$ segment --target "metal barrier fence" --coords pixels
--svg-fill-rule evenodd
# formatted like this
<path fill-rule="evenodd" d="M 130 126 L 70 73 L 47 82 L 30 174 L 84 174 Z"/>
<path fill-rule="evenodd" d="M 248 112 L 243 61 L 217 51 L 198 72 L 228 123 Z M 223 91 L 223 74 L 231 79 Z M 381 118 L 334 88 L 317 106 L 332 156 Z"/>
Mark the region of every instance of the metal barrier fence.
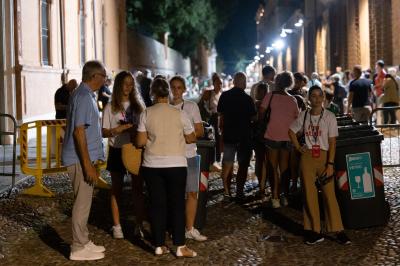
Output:
<path fill-rule="evenodd" d="M 16 168 L 15 169 L 16 163 L 16 143 L 17 135 L 16 137 L 17 129 L 17 124 L 16 120 L 12 115 L 0 113 L 1 122 L 4 126 L 10 123 L 6 120 L 11 120 L 12 124 L 12 130 L 8 131 L 0 129 L 0 144 L 2 144 L 3 151 L 2 158 L 3 158 L 2 162 L 2 166 L 0 172 L 0 176 L 7 176 L 11 177 L 11 183 L 10 187 L 9 194 L 11 193 L 11 189 L 15 186 Z M 12 138 L 12 144 L 11 150 L 12 148 L 11 161 L 11 171 L 5 169 L 10 167 L 8 164 L 9 154 L 6 154 L 6 150 L 7 150 L 4 138 L 6 135 Z"/>
<path fill-rule="evenodd" d="M 53 197 L 54 193 L 49 189 L 43 185 L 43 175 L 63 172 L 67 171 L 66 167 L 62 166 L 61 161 L 61 157 L 62 137 L 66 122 L 65 120 L 41 120 L 22 124 L 20 130 L 20 158 L 21 170 L 23 173 L 35 176 L 35 182 L 34 186 L 23 191 L 24 194 L 48 197 Z M 35 162 L 30 166 L 28 155 L 28 131 L 30 130 L 35 132 L 36 146 Z M 103 179 L 99 177 L 96 187 L 100 188 L 109 189 L 110 185 Z M 43 153 L 42 148 L 42 139 L 43 127 L 46 131 L 46 144 L 45 146 L 46 154 L 44 158 L 42 156 Z M 95 166 L 99 169 L 105 168 L 105 162 L 100 162 Z"/>
<path fill-rule="evenodd" d="M 399 167 L 400 165 L 400 107 L 398 106 L 396 107 L 386 107 L 376 108 L 371 112 L 369 120 L 369 124 L 375 126 L 384 136 L 384 140 L 381 146 L 382 153 L 383 167 Z M 383 116 L 387 114 L 390 119 L 390 113 L 396 118 L 389 123 L 385 123 Z"/>

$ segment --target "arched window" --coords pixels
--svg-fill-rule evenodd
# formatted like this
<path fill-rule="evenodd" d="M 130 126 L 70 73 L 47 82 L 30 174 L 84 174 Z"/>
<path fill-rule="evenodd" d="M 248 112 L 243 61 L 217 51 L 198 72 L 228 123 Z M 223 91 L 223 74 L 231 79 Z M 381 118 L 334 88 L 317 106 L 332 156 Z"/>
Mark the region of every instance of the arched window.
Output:
<path fill-rule="evenodd" d="M 41 48 L 42 62 L 45 66 L 50 64 L 50 12 L 50 5 L 48 0 L 41 0 L 40 5 L 41 3 Z"/>
<path fill-rule="evenodd" d="M 85 26 L 85 19 L 84 4 L 84 0 L 79 0 L 79 13 L 80 31 L 80 60 L 82 65 L 84 64 L 86 60 L 85 41 L 85 33 L 86 35 Z"/>

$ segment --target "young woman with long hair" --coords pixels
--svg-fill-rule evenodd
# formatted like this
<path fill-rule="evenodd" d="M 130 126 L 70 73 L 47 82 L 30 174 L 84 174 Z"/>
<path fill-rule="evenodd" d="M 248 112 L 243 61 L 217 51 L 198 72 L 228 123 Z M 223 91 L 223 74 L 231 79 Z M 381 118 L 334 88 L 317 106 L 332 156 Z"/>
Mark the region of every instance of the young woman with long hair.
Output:
<path fill-rule="evenodd" d="M 112 228 L 114 238 L 124 238 L 120 222 L 120 213 L 118 203 L 121 195 L 124 177 L 127 173 L 122 161 L 122 145 L 130 143 L 135 136 L 139 120 L 139 117 L 145 108 L 139 92 L 136 87 L 133 75 L 127 71 L 121 71 L 115 78 L 112 96 L 111 104 L 107 105 L 103 113 L 102 134 L 104 138 L 108 138 L 109 151 L 107 162 L 107 170 L 110 171 L 112 181 L 111 198 L 111 209 L 114 226 Z M 144 207 L 144 197 L 142 192 L 143 186 L 143 181 L 141 177 L 131 174 L 132 180 L 132 186 L 136 218 L 136 233 L 142 234 L 141 229 L 141 225 L 143 221 L 145 212 Z"/>

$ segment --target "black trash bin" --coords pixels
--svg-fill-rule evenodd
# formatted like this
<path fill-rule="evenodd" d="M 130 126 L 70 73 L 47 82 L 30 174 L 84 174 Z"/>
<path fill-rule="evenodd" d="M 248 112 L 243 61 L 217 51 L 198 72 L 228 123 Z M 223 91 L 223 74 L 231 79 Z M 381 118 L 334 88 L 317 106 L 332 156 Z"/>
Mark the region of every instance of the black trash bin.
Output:
<path fill-rule="evenodd" d="M 211 165 L 215 159 L 215 140 L 198 140 L 196 144 L 197 144 L 197 153 L 201 156 L 200 171 L 199 193 L 197 211 L 195 219 L 195 228 L 202 229 L 204 228 L 206 221 L 208 193 L 208 184 L 209 170 Z"/>
<path fill-rule="evenodd" d="M 350 126 L 339 127 L 339 136 L 337 140 L 335 163 L 337 187 L 336 193 L 341 212 L 343 224 L 347 228 L 362 228 L 386 224 L 389 218 L 389 204 L 385 201 L 382 162 L 380 145 L 384 136 L 371 126 L 365 125 L 348 125 Z"/>

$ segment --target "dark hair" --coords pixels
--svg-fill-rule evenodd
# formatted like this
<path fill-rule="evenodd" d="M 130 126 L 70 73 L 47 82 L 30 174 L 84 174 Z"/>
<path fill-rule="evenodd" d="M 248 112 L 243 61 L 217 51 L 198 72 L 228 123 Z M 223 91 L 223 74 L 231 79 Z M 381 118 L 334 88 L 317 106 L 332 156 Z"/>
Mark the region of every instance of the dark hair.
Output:
<path fill-rule="evenodd" d="M 156 77 L 152 82 L 150 88 L 150 95 L 151 95 L 156 98 L 168 97 L 169 95 L 169 85 L 165 78 L 160 77 Z"/>
<path fill-rule="evenodd" d="M 313 91 L 318 90 L 320 91 L 322 95 L 324 95 L 324 91 L 323 90 L 320 86 L 316 85 L 312 86 L 309 88 L 308 94 L 308 98 L 310 98 L 310 94 L 311 95 Z"/>
<path fill-rule="evenodd" d="M 379 60 L 375 63 L 382 68 L 386 65 L 385 64 L 383 60 Z"/>
<path fill-rule="evenodd" d="M 129 95 L 130 109 L 136 113 L 136 114 L 140 114 L 144 109 L 144 104 L 140 94 L 137 89 L 136 83 L 134 78 L 131 72 L 127 71 L 122 71 L 115 77 L 112 96 L 111 103 L 112 111 L 115 113 L 123 110 L 124 108 L 122 103 L 123 91 L 123 87 L 124 81 L 127 77 L 131 77 L 133 80 L 133 88 Z"/>
<path fill-rule="evenodd" d="M 263 82 L 259 83 L 256 87 L 255 92 L 255 100 L 259 100 L 261 101 L 265 96 L 268 90 L 268 84 L 267 84 Z"/>
<path fill-rule="evenodd" d="M 267 65 L 265 66 L 264 66 L 262 70 L 262 74 L 264 77 L 269 75 L 271 73 L 275 74 L 276 73 L 276 69 L 273 66 Z"/>
<path fill-rule="evenodd" d="M 361 65 L 356 65 L 353 67 L 353 71 L 354 73 L 359 75 L 359 77 L 362 73 L 362 69 Z"/>
<path fill-rule="evenodd" d="M 332 92 L 325 90 L 325 94 L 326 100 L 328 100 L 330 103 L 332 101 L 334 96 Z"/>
<path fill-rule="evenodd" d="M 285 89 L 290 88 L 293 86 L 294 82 L 293 74 L 289 71 L 283 71 L 277 75 L 275 79 L 275 83 L 276 89 L 280 90 L 284 90 Z"/>
<path fill-rule="evenodd" d="M 298 72 L 297 72 L 293 74 L 294 79 L 297 81 L 304 81 L 304 77 L 302 73 Z"/>
<path fill-rule="evenodd" d="M 177 75 L 175 76 L 174 76 L 170 79 L 169 84 L 171 86 L 173 81 L 178 80 L 176 81 L 180 81 L 183 84 L 185 92 L 187 90 L 186 81 L 182 76 L 178 75 Z"/>

